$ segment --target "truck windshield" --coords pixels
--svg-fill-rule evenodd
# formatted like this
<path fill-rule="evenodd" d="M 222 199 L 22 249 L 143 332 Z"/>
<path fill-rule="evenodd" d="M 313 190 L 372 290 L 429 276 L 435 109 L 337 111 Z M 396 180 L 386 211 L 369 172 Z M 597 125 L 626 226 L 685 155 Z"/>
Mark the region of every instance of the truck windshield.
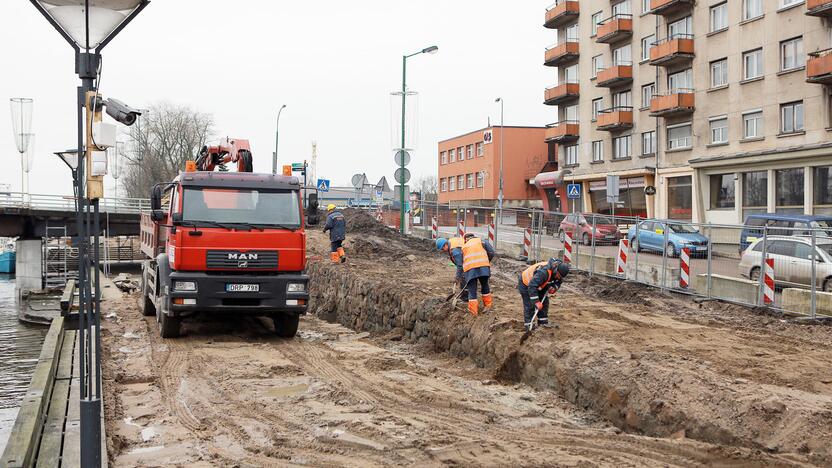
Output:
<path fill-rule="evenodd" d="M 298 191 L 262 191 L 247 189 L 204 188 L 193 188 L 189 187 L 184 189 L 182 209 L 182 220 L 197 224 L 201 222 L 210 223 L 237 224 L 249 224 L 263 227 L 276 226 L 291 228 L 300 227 L 300 213 Z"/>

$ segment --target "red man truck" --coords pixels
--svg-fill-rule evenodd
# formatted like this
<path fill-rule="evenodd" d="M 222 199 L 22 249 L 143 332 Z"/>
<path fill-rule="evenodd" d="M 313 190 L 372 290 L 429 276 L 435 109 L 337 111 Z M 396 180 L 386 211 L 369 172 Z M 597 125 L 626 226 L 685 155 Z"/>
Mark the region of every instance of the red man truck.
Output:
<path fill-rule="evenodd" d="M 201 313 L 245 314 L 269 317 L 273 320 L 275 331 L 281 337 L 295 337 L 300 315 L 306 314 L 308 299 L 306 265 L 306 241 L 299 179 L 293 176 L 239 172 L 218 172 L 196 171 L 192 162 L 188 172 L 183 172 L 171 182 L 155 186 L 151 198 L 151 212 L 141 213 L 141 247 L 147 258 L 143 263 L 141 312 L 146 316 L 156 316 L 162 338 L 179 337 L 181 319 Z"/>

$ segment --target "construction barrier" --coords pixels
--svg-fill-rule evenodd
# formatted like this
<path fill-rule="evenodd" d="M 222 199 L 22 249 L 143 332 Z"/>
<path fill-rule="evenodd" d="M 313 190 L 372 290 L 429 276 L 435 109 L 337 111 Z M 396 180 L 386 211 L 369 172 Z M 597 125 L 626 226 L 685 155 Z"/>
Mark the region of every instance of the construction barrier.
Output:
<path fill-rule="evenodd" d="M 488 239 L 492 246 L 495 244 L 495 226 L 493 222 L 488 225 Z"/>
<path fill-rule="evenodd" d="M 682 248 L 680 255 L 680 288 L 685 289 L 689 288 L 690 282 L 690 248 Z"/>
<path fill-rule="evenodd" d="M 774 303 L 775 299 L 775 284 L 774 280 L 775 276 L 774 269 L 774 258 L 766 258 L 765 263 L 763 297 L 763 301 L 765 305 L 770 305 Z"/>
<path fill-rule="evenodd" d="M 438 227 L 437 218 L 433 216 L 432 220 L 431 231 L 431 238 L 435 241 L 438 237 Z"/>
<path fill-rule="evenodd" d="M 623 239 L 619 241 L 619 246 L 617 260 L 617 264 L 616 273 L 620 275 L 625 275 L 627 265 L 629 245 L 629 241 L 627 239 Z"/>
<path fill-rule="evenodd" d="M 527 259 L 531 257 L 531 243 L 532 233 L 531 228 L 524 229 L 523 252 L 523 256 Z"/>
<path fill-rule="evenodd" d="M 572 233 L 567 231 L 568 232 L 564 232 L 564 262 L 572 264 L 572 256 L 573 244 Z"/>
<path fill-rule="evenodd" d="M 458 223 L 457 231 L 458 237 L 464 237 L 465 233 L 465 229 L 464 224 L 462 220 L 459 220 Z"/>

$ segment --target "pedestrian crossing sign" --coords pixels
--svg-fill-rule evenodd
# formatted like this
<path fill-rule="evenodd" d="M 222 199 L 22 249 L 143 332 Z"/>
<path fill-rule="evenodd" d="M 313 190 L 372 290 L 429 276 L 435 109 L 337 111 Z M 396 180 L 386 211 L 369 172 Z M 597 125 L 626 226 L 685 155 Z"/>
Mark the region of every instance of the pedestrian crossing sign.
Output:
<path fill-rule="evenodd" d="M 330 180 L 326 179 L 318 179 L 317 183 L 317 187 L 318 191 L 324 192 L 328 192 L 330 188 Z"/>
<path fill-rule="evenodd" d="M 567 184 L 567 197 L 570 199 L 581 199 L 581 184 Z"/>

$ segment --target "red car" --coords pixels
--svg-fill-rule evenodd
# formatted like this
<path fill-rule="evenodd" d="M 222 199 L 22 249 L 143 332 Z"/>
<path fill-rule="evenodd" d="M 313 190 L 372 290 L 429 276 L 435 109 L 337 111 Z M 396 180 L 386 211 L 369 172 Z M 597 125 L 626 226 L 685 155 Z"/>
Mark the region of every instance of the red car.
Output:
<path fill-rule="evenodd" d="M 585 245 L 591 245 L 594 236 L 596 244 L 616 244 L 624 237 L 619 228 L 610 218 L 602 215 L 597 215 L 577 213 L 573 213 L 566 216 L 559 226 L 558 233 L 559 240 L 564 243 L 566 231 L 572 233 L 573 240 L 582 242 Z"/>

